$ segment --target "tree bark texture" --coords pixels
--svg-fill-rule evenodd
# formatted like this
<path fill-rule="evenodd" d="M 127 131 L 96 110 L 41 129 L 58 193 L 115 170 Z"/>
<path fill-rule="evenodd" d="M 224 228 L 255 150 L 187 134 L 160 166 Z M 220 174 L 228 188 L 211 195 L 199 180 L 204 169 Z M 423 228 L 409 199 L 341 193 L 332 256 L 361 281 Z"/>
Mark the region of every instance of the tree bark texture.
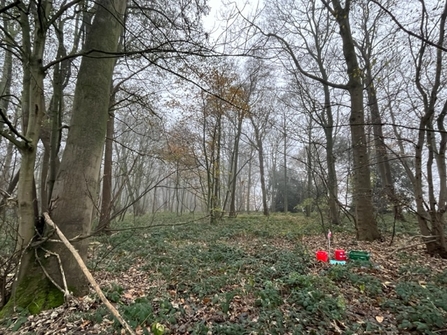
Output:
<path fill-rule="evenodd" d="M 237 130 L 235 135 L 233 153 L 232 159 L 231 184 L 230 204 L 229 211 L 229 217 L 234 218 L 237 216 L 236 203 L 236 185 L 238 173 L 239 149 L 239 144 L 242 131 L 242 125 L 244 116 L 243 111 L 238 111 L 237 116 Z"/>
<path fill-rule="evenodd" d="M 89 55 L 82 58 L 76 85 L 72 118 L 66 145 L 55 184 L 50 208 L 53 218 L 59 223 L 64 235 L 71 239 L 75 237 L 90 234 L 92 217 L 97 201 L 99 174 L 106 131 L 111 83 L 115 61 L 109 54 L 116 52 L 123 25 L 122 19 L 127 2 L 119 0 L 99 0 L 94 19 L 86 38 L 85 50 Z M 35 253 L 30 251 L 24 256 L 21 266 L 17 284 L 13 292 L 16 298 L 10 300 L 20 302 L 20 307 L 29 308 L 33 300 L 34 286 L 49 288 L 42 293 L 37 306 L 33 311 L 38 313 L 40 309 L 52 307 L 64 301 L 53 297 L 57 296 L 56 289 L 45 276 L 38 263 L 34 262 L 36 257 L 40 258 L 47 272 L 58 285 L 63 287 L 60 265 L 55 257 L 42 257 L 47 253 L 41 250 Z M 68 289 L 76 295 L 82 295 L 88 293 L 88 284 L 72 255 L 60 242 L 45 242 L 44 248 L 58 254 L 62 262 Z M 85 261 L 87 251 L 88 239 L 73 243 Z M 30 113 L 27 132 L 31 136 L 37 120 L 33 120 L 35 113 Z M 32 166 L 31 161 L 26 165 L 22 165 L 22 169 L 26 171 Z M 21 192 L 20 201 L 27 197 Z M 31 112 L 38 108 L 32 105 Z M 38 95 L 33 91 L 32 97 Z M 33 73 L 34 79 L 38 73 Z"/>
<path fill-rule="evenodd" d="M 380 234 L 377 227 L 372 201 L 372 190 L 370 176 L 369 161 L 364 124 L 363 88 L 362 75 L 357 59 L 353 38 L 350 27 L 349 14 L 351 1 L 347 0 L 343 8 L 339 0 L 332 0 L 334 7 L 333 14 L 339 26 L 343 45 L 343 52 L 347 67 L 347 73 L 349 78 L 348 85 L 348 89 L 351 99 L 350 107 L 351 111 L 349 120 L 350 122 L 351 136 L 353 155 L 353 201 L 355 209 L 356 226 L 358 239 L 372 241 L 380 238 Z"/>
<path fill-rule="evenodd" d="M 97 229 L 106 233 L 110 226 L 112 203 L 112 191 L 113 153 L 114 122 L 114 116 L 113 112 L 109 112 L 109 118 L 107 122 L 107 133 L 105 147 L 104 162 L 103 181 L 102 186 L 101 209 L 99 223 Z"/>
<path fill-rule="evenodd" d="M 34 235 L 36 218 L 38 214 L 35 210 L 35 187 L 34 170 L 41 123 L 43 117 L 45 112 L 44 91 L 44 85 L 43 81 L 45 76 L 42 65 L 42 61 L 45 47 L 46 33 L 45 21 L 50 9 L 50 2 L 44 1 L 32 10 L 34 20 L 43 20 L 42 24 L 36 26 L 33 36 L 34 38 L 31 43 L 31 27 L 29 22 L 29 18 L 26 14 L 21 14 L 21 20 L 23 47 L 27 58 L 23 65 L 23 72 L 22 117 L 22 125 L 24 134 L 27 141 L 20 149 L 22 158 L 19 176 L 18 188 L 19 216 L 18 237 L 16 247 L 17 252 L 25 249 L 30 242 Z M 22 264 L 27 262 L 24 259 Z"/>
<path fill-rule="evenodd" d="M 116 52 L 123 25 L 122 19 L 126 6 L 126 2 L 119 0 L 100 0 L 98 4 L 97 10 L 88 34 L 85 47 L 87 51 L 95 50 L 82 60 L 77 81 L 73 106 L 73 113 L 66 144 L 52 196 L 52 217 L 58 223 L 65 236 L 73 238 L 79 235 L 88 235 L 91 229 L 93 213 L 96 209 L 100 169 L 108 119 L 110 92 L 115 59 L 107 56 L 104 52 Z M 68 285 L 76 295 L 86 293 L 88 288 L 86 280 L 80 275 L 77 263 L 72 260 L 72 256 L 61 244 L 52 244 L 51 249 L 61 255 Z M 74 244 L 82 257 L 85 261 L 88 241 L 84 240 Z M 56 277 L 60 277 L 59 270 L 53 265 L 50 274 Z"/>
<path fill-rule="evenodd" d="M 269 210 L 267 200 L 267 190 L 265 178 L 264 157 L 263 141 L 262 137 L 261 132 L 258 125 L 256 125 L 253 119 L 253 116 L 251 116 L 250 119 L 254 129 L 256 143 L 256 147 L 258 152 L 259 166 L 260 179 L 261 187 L 262 198 L 263 216 L 269 216 Z"/>
<path fill-rule="evenodd" d="M 0 81 L 0 110 L 4 115 L 8 115 L 7 114 L 10 103 L 10 98 L 12 78 L 12 54 L 10 46 L 6 46 L 4 59 L 2 69 L 2 75 Z M 13 153 L 12 148 L 13 143 L 8 143 L 7 148 L 7 153 L 3 160 L 0 164 L 0 171 L 1 175 L 0 180 L 0 189 L 5 190 L 10 182 L 11 173 L 10 168 Z M 4 23 L 4 28 L 7 32 L 9 29 L 9 24 L 5 17 Z M 0 131 L 2 131 L 4 126 L 4 122 L 0 122 Z M 0 135 L 0 144 L 2 141 L 3 137 Z M 14 124 L 16 122 L 11 122 Z M 1 3 L 4 5 L 4 2 Z M 1 206 L 0 209 L 1 212 Z"/>

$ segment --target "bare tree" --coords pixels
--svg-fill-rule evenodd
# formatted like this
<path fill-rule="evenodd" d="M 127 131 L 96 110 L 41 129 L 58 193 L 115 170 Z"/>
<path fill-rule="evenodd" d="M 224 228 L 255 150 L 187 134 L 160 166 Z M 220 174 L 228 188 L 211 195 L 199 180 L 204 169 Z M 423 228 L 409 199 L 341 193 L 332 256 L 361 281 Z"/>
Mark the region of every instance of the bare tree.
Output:
<path fill-rule="evenodd" d="M 377 58 L 381 58 L 379 52 L 374 49 L 380 48 L 380 43 L 377 47 L 375 45 L 379 37 L 383 40 L 389 40 L 390 35 L 383 37 L 378 36 L 384 12 L 375 13 L 370 9 L 368 5 L 361 6 L 363 12 L 361 25 L 364 36 L 362 42 L 357 44 L 361 54 L 365 69 L 364 74 L 365 78 L 364 82 L 368 101 L 368 106 L 370 111 L 374 142 L 376 162 L 383 187 L 384 196 L 391 204 L 393 208 L 395 219 L 404 220 L 402 213 L 402 202 L 397 195 L 395 189 L 388 150 L 383 131 L 383 125 L 375 82 L 379 73 L 373 72 Z"/>
<path fill-rule="evenodd" d="M 447 204 L 447 174 L 445 157 L 447 141 L 447 134 L 445 128 L 444 121 L 447 114 L 447 101 L 440 106 L 437 102 L 439 98 L 439 93 L 444 84 L 442 80 L 443 73 L 444 53 L 439 47 L 436 51 L 434 61 L 434 80 L 430 80 L 430 85 L 426 85 L 424 78 L 426 71 L 427 58 L 430 51 L 427 42 L 422 41 L 418 51 L 414 56 L 414 61 L 416 69 L 416 76 L 415 80 L 416 86 L 422 100 L 422 112 L 419 123 L 418 135 L 415 150 L 415 192 L 418 222 L 421 232 L 426 238 L 427 251 L 432 255 L 438 254 L 447 259 L 447 250 L 444 216 Z M 445 1 L 440 18 L 437 45 L 444 45 L 446 31 L 447 9 L 447 1 Z M 425 38 L 429 37 L 428 15 L 424 0 L 421 3 L 423 16 L 420 27 L 420 34 Z M 427 181 L 428 201 L 424 200 L 423 173 L 423 152 L 425 147 L 428 151 L 425 169 Z M 439 185 L 438 192 L 436 196 L 435 179 Z"/>
<path fill-rule="evenodd" d="M 358 240 L 374 240 L 380 238 L 372 203 L 372 191 L 370 179 L 369 160 L 365 133 L 364 122 L 363 89 L 362 72 L 359 66 L 356 53 L 354 40 L 350 26 L 350 18 L 351 0 L 346 1 L 344 7 L 339 0 L 333 1 L 322 1 L 325 7 L 332 16 L 339 28 L 339 36 L 341 41 L 348 81 L 345 85 L 336 83 L 315 74 L 314 70 L 306 70 L 304 64 L 296 50 L 296 42 L 290 40 L 282 35 L 281 25 L 277 25 L 276 31 L 270 32 L 251 22 L 261 33 L 269 39 L 278 42 L 285 54 L 290 58 L 291 62 L 298 72 L 307 77 L 328 86 L 338 89 L 346 90 L 350 96 L 350 126 L 352 143 L 354 176 L 353 181 L 353 196 Z"/>
<path fill-rule="evenodd" d="M 356 53 L 354 39 L 351 31 L 350 18 L 351 0 L 345 1 L 344 8 L 339 0 L 325 1 L 321 0 L 338 23 L 340 36 L 342 40 L 344 57 L 346 62 L 346 69 L 349 80 L 346 87 L 350 95 L 350 105 L 351 111 L 349 121 L 350 119 L 351 138 L 353 149 L 353 165 L 354 173 L 353 188 L 354 186 L 353 197 L 355 208 L 357 238 L 361 240 L 375 240 L 380 238 L 380 234 L 378 230 L 372 203 L 372 194 L 370 176 L 369 161 L 364 124 L 365 122 L 364 109 L 362 72 L 359 66 Z"/>

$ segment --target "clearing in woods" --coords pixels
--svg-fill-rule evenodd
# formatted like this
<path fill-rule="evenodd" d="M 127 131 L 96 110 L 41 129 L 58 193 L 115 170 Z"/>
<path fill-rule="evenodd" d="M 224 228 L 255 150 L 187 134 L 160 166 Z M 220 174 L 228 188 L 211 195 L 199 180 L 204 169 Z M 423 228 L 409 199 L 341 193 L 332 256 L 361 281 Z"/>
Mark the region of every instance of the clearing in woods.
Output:
<path fill-rule="evenodd" d="M 116 223 L 113 228 L 119 229 L 110 236 L 92 238 L 88 265 L 106 295 L 137 334 L 398 334 L 447 334 L 447 261 L 426 256 L 423 245 L 407 248 L 419 241 L 414 232 L 414 223 L 397 224 L 397 235 L 390 246 L 392 222 L 382 221 L 383 242 L 357 242 L 348 227 L 333 230 L 332 247 L 347 250 L 364 250 L 371 254 L 371 262 L 349 262 L 345 265 L 332 265 L 315 261 L 315 251 L 328 248 L 322 226 L 301 215 L 288 214 L 266 218 L 259 215 L 241 215 L 236 219 L 226 219 L 215 225 L 189 217 L 162 216 L 154 219 L 142 218 Z M 34 316 L 22 311 L 10 320 L 3 320 L 0 326 L 0 334 L 12 333 L 23 334 L 121 334 L 121 328 L 92 291 L 91 295 L 75 299 L 58 308 Z M 151 225 L 147 228 L 129 229 L 133 227 Z"/>

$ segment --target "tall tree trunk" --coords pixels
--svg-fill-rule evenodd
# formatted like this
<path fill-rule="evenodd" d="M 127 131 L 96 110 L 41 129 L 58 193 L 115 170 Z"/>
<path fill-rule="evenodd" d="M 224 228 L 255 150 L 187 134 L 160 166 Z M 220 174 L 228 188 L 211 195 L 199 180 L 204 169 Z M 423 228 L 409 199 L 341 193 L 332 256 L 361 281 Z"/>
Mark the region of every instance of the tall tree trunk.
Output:
<path fill-rule="evenodd" d="M 6 152 L 3 163 L 2 176 L 3 179 L 0 183 L 0 189 L 4 190 L 9 189 L 9 185 L 11 184 L 12 180 L 12 175 L 14 172 L 13 159 L 15 150 L 13 149 L 15 148 L 13 143 L 9 142 L 6 148 Z M 0 212 L 2 211 L 1 206 L 0 204 Z M 10 194 L 13 192 L 8 192 L 6 193 Z"/>
<path fill-rule="evenodd" d="M 340 220 L 338 200 L 338 193 L 337 176 L 335 167 L 336 159 L 334 153 L 334 135 L 333 128 L 334 124 L 330 99 L 329 85 L 324 84 L 325 103 L 324 108 L 325 122 L 323 126 L 326 142 L 326 149 L 327 177 L 327 181 L 328 201 L 329 209 L 330 223 L 336 225 L 340 224 Z M 326 77 L 322 76 L 327 81 L 327 76 L 325 72 Z"/>
<path fill-rule="evenodd" d="M 222 116 L 219 112 L 217 116 L 216 127 L 214 130 L 213 143 L 214 148 L 212 150 L 213 159 L 212 164 L 212 190 L 210 212 L 210 217 L 211 223 L 216 223 L 220 217 L 222 213 L 222 209 L 220 207 L 220 197 L 221 157 L 221 151 L 222 129 Z"/>
<path fill-rule="evenodd" d="M 272 158 L 272 169 L 271 167 L 272 174 L 270 178 L 270 187 L 269 191 L 271 192 L 271 200 L 270 211 L 274 213 L 275 212 L 277 211 L 276 205 L 277 201 L 278 194 L 277 190 L 278 190 L 278 182 L 277 161 L 277 155 L 273 153 Z M 279 149 L 275 151 L 279 152 Z"/>
<path fill-rule="evenodd" d="M 40 135 L 39 137 L 44 147 L 42 156 L 41 160 L 41 164 L 39 186 L 40 193 L 39 202 L 40 202 L 39 207 L 40 208 L 39 212 L 43 213 L 48 211 L 48 189 L 46 185 L 47 183 L 47 178 L 49 174 L 50 160 L 50 150 L 51 152 L 50 143 L 50 130 L 48 126 L 50 124 L 50 120 L 45 117 L 44 121 L 40 130 Z"/>
<path fill-rule="evenodd" d="M 22 8 L 20 16 L 20 22 L 22 30 L 23 59 L 22 128 L 26 141 L 19 147 L 22 157 L 18 183 L 18 207 L 19 217 L 16 246 L 16 251 L 22 254 L 19 272 L 13 288 L 13 297 L 2 310 L 1 314 L 7 314 L 13 311 L 13 303 L 17 302 L 20 307 L 28 307 L 20 304 L 20 294 L 16 294 L 20 285 L 24 286 L 30 284 L 24 279 L 27 270 L 33 266 L 32 258 L 34 253 L 28 248 L 34 236 L 38 213 L 36 210 L 37 206 L 36 189 L 34 171 L 41 122 L 44 115 L 44 73 L 42 64 L 47 30 L 46 22 L 51 8 L 51 3 L 47 1 L 32 4 L 29 8 Z M 37 23 L 32 34 L 30 19 Z M 25 297 L 32 300 L 33 296 L 26 292 Z M 28 10 L 31 15 L 25 15 Z M 31 43 L 31 36 L 34 37 Z"/>
<path fill-rule="evenodd" d="M 251 156 L 250 154 L 250 159 L 248 163 L 248 175 L 246 187 L 247 191 L 246 192 L 246 212 L 249 213 L 251 209 L 251 196 L 252 178 L 252 161 Z"/>
<path fill-rule="evenodd" d="M 355 212 L 357 235 L 357 239 L 371 241 L 381 238 L 379 233 L 372 203 L 372 190 L 370 176 L 369 162 L 364 124 L 363 88 L 362 73 L 358 63 L 349 19 L 351 0 L 345 0 L 345 7 L 341 6 L 340 0 L 332 0 L 334 7 L 332 13 L 339 26 L 343 47 L 343 52 L 347 67 L 347 74 L 349 78 L 348 85 L 348 90 L 351 100 L 350 106 L 351 110 L 350 117 L 350 124 L 353 155 L 353 167 L 354 171 L 353 186 L 353 200 L 355 208 Z"/>
<path fill-rule="evenodd" d="M 353 184 L 354 188 L 353 195 L 355 208 L 355 212 L 357 232 L 357 239 L 371 241 L 381 238 L 378 230 L 373 208 L 372 203 L 372 191 L 370 177 L 369 163 L 364 125 L 363 98 L 363 89 L 354 88 L 350 90 L 351 98 L 351 114 L 350 118 L 351 132 L 351 139 L 353 147 L 353 161 L 354 177 Z"/>
<path fill-rule="evenodd" d="M 307 202 L 305 210 L 306 216 L 306 217 L 310 217 L 312 209 L 312 202 L 310 201 L 312 198 L 312 189 L 313 173 L 312 148 L 311 137 L 309 136 L 307 149 L 306 152 L 307 156 L 306 158 L 307 162 L 306 171 L 307 176 L 306 189 L 306 194 Z"/>
<path fill-rule="evenodd" d="M 269 210 L 267 200 L 267 191 L 265 179 L 264 156 L 263 143 L 259 129 L 255 124 L 253 119 L 254 118 L 250 117 L 252 124 L 254 128 L 256 144 L 258 153 L 259 164 L 260 180 L 261 184 L 262 202 L 263 212 L 264 216 L 269 216 Z"/>
<path fill-rule="evenodd" d="M 12 45 L 6 45 L 4 52 L 5 53 L 3 61 L 2 70 L 2 76 L 0 80 L 0 109 L 6 117 L 8 110 L 10 102 L 11 87 L 12 81 Z M 11 34 L 10 24 L 9 20 L 5 16 L 3 20 L 3 29 Z M 0 131 L 2 131 L 4 126 L 4 122 L 0 122 Z M 1 6 L 4 7 L 6 2 L 4 0 L 1 2 Z M 0 179 L 0 188 L 5 187 Z M 3 137 L 0 135 L 0 144 L 2 141 Z M 7 179 L 3 182 L 7 183 Z"/>
<path fill-rule="evenodd" d="M 368 100 L 368 104 L 371 116 L 371 122 L 373 126 L 373 134 L 376 160 L 384 194 L 386 198 L 392 205 L 395 218 L 403 221 L 404 219 L 402 212 L 401 202 L 396 194 L 391 169 L 388 152 L 383 133 L 382 119 L 379 108 L 372 69 L 373 65 L 372 60 L 374 32 L 370 32 L 365 23 L 364 26 L 365 42 L 362 46 L 361 51 L 365 65 L 365 84 Z"/>
<path fill-rule="evenodd" d="M 21 18 L 23 47 L 28 58 L 24 63 L 23 89 L 22 102 L 22 125 L 25 136 L 28 141 L 26 145 L 21 148 L 22 161 L 19 176 L 18 190 L 19 208 L 19 219 L 18 236 L 16 250 L 21 251 L 27 247 L 34 235 L 34 231 L 37 213 L 35 211 L 35 186 L 34 171 L 37 149 L 37 144 L 39 137 L 41 122 L 44 115 L 44 86 L 43 81 L 45 75 L 42 66 L 42 62 L 46 37 L 45 22 L 35 27 L 33 45 L 31 45 L 31 39 L 30 25 L 27 17 L 22 11 Z M 45 20 L 48 16 L 51 5 L 46 1 L 32 9 L 35 20 Z M 22 262 L 27 267 L 28 263 L 25 258 Z"/>
<path fill-rule="evenodd" d="M 324 109 L 321 115 L 320 120 L 322 124 L 325 136 L 326 144 L 327 183 L 327 188 L 330 224 L 338 225 L 340 222 L 338 199 L 338 193 L 337 176 L 335 167 L 336 159 L 333 153 L 334 147 L 334 122 L 331 104 L 331 98 L 330 87 L 327 83 L 329 79 L 324 62 L 324 51 L 321 44 L 320 38 L 318 31 L 312 36 L 314 37 L 316 53 L 316 59 L 323 81 L 322 85 L 324 94 Z M 315 2 L 312 7 L 312 16 L 315 21 Z M 329 32 L 327 31 L 324 33 L 329 37 Z"/>
<path fill-rule="evenodd" d="M 51 101 L 50 110 L 51 135 L 50 142 L 50 156 L 49 171 L 47 179 L 47 191 L 48 199 L 51 199 L 54 185 L 59 167 L 59 155 L 62 127 L 62 122 L 61 122 L 64 104 L 63 92 L 65 87 L 68 82 L 68 78 L 70 74 L 69 69 L 70 65 L 68 61 L 64 61 L 61 63 L 55 65 L 53 73 L 53 96 Z M 65 57 L 67 53 L 64 44 L 64 37 L 61 31 L 63 31 L 63 20 L 61 20 L 57 34 L 59 42 L 58 51 L 58 58 Z"/>
<path fill-rule="evenodd" d="M 101 209 L 99 221 L 98 225 L 97 230 L 107 232 L 110 227 L 111 214 L 112 204 L 112 191 L 113 155 L 113 148 L 114 126 L 114 113 L 111 111 L 109 111 L 109 118 L 107 122 L 106 139 L 105 143 L 104 164 L 104 168 L 102 186 Z"/>
<path fill-rule="evenodd" d="M 382 182 L 384 193 L 386 197 L 393 207 L 394 217 L 399 220 L 404 220 L 399 198 L 396 194 L 393 181 L 390 163 L 387 147 L 384 139 L 382 122 L 377 99 L 375 87 L 373 82 L 371 70 L 367 64 L 366 87 L 368 98 L 368 105 L 370 109 L 371 116 L 371 120 L 373 127 L 374 142 L 376 158 L 380 177 Z"/>
<path fill-rule="evenodd" d="M 122 20 L 127 2 L 118 0 L 100 0 L 86 40 L 85 50 L 98 50 L 83 58 L 81 64 L 76 85 L 71 124 L 57 179 L 54 187 L 52 200 L 54 204 L 51 213 L 54 222 L 59 225 L 67 238 L 72 238 L 79 235 L 88 235 L 91 229 L 93 212 L 96 206 L 101 163 L 108 118 L 110 91 L 115 59 L 106 57 L 102 52 L 116 52 L 123 25 Z M 48 245 L 58 253 L 63 261 L 65 275 L 68 285 L 76 295 L 86 293 L 88 289 L 87 283 L 79 271 L 77 264 L 66 249 L 58 243 Z M 84 240 L 75 244 L 82 258 L 86 257 L 88 241 Z M 60 272 L 55 262 L 48 272 L 60 283 Z"/>
<path fill-rule="evenodd" d="M 230 200 L 229 217 L 234 218 L 237 216 L 236 207 L 236 185 L 238 173 L 239 149 L 240 135 L 241 137 L 243 118 L 243 111 L 239 111 L 237 119 L 237 129 L 236 133 L 234 146 L 233 151 L 233 161 L 231 175 L 231 189 Z"/>
<path fill-rule="evenodd" d="M 433 131 L 429 133 L 432 138 L 432 144 L 430 148 L 434 153 L 436 162 L 439 182 L 439 194 L 436 202 L 434 203 L 438 205 L 436 213 L 433 221 L 435 222 L 434 229 L 434 234 L 438 237 L 437 241 L 440 248 L 439 254 L 444 258 L 447 258 L 447 244 L 445 232 L 445 215 L 447 203 L 447 172 L 446 159 L 447 139 L 447 135 L 445 127 L 445 118 L 447 114 L 447 102 L 445 102 L 443 109 L 436 120 L 437 128 L 441 137 L 437 151 L 434 150 L 435 146 L 435 140 Z"/>
<path fill-rule="evenodd" d="M 423 236 L 427 237 L 432 235 L 432 232 L 429 226 L 430 219 L 424 207 L 423 175 L 422 172 L 422 156 L 423 148 L 425 137 L 425 123 L 429 120 L 425 117 L 421 119 L 418 134 L 418 140 L 415 149 L 415 186 L 414 184 L 415 194 L 416 209 L 419 228 Z M 437 254 L 437 248 L 436 244 L 428 243 L 427 246 L 428 252 L 431 254 Z"/>
<path fill-rule="evenodd" d="M 283 174 L 284 180 L 284 200 L 283 198 L 284 206 L 284 213 L 286 213 L 289 211 L 288 196 L 288 178 L 287 157 L 287 139 L 286 118 L 284 114 L 283 119 L 283 132 L 284 130 L 283 139 L 283 170 L 284 176 Z"/>
<path fill-rule="evenodd" d="M 210 222 L 213 223 L 212 208 L 213 181 L 213 159 L 212 146 L 208 149 L 207 140 L 207 135 L 206 137 L 207 129 L 206 106 L 204 103 L 203 110 L 202 137 L 202 148 L 204 155 L 205 166 L 206 172 L 206 188 L 204 185 L 203 190 L 204 197 L 206 200 L 206 208 L 210 215 Z"/>
<path fill-rule="evenodd" d="M 92 217 L 96 202 L 104 139 L 106 134 L 110 90 L 115 60 L 110 57 L 104 57 L 104 51 L 108 54 L 116 52 L 123 25 L 122 19 L 126 5 L 126 1 L 116 0 L 99 0 L 94 19 L 87 35 L 85 50 L 91 51 L 88 56 L 82 58 L 76 85 L 73 107 L 73 113 L 66 145 L 62 159 L 58 176 L 54 186 L 51 210 L 51 214 L 54 221 L 69 239 L 79 236 L 88 235 L 91 229 Z M 47 241 L 44 245 L 45 249 L 58 254 L 61 264 L 55 256 L 43 257 L 48 252 L 41 250 L 28 252 L 22 261 L 17 283 L 13 292 L 14 298 L 9 301 L 34 312 L 63 303 L 62 293 L 47 279 L 39 264 L 31 261 L 36 254 L 49 276 L 62 288 L 64 287 L 60 267 L 63 267 L 68 290 L 79 296 L 88 293 L 88 283 L 70 252 L 60 243 Z M 27 133 L 33 139 L 33 126 L 37 121 L 32 119 L 38 110 L 37 100 L 32 106 Z M 81 256 L 86 259 L 88 240 L 84 239 L 73 243 Z M 28 184 L 22 182 L 20 203 L 27 197 L 23 186 Z M 29 159 L 22 168 L 28 171 Z M 33 80 L 40 74 L 33 72 Z M 41 85 L 37 85 L 40 90 L 32 93 L 42 92 Z M 28 242 L 23 237 L 29 237 L 22 234 L 23 242 Z"/>

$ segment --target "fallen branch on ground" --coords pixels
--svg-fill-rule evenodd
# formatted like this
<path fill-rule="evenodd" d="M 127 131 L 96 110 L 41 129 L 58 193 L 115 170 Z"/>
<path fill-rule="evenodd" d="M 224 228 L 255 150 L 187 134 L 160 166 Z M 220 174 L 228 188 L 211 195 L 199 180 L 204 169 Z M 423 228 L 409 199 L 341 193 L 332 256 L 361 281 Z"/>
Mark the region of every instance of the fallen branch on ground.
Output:
<path fill-rule="evenodd" d="M 409 242 L 414 240 L 415 239 L 419 238 L 427 240 L 431 239 L 435 239 L 439 236 L 437 235 L 415 235 L 413 236 L 408 240 Z"/>
<path fill-rule="evenodd" d="M 73 255 L 84 274 L 104 304 L 109 310 L 112 314 L 120 323 L 127 331 L 130 335 L 135 335 L 135 333 L 126 322 L 119 313 L 117 309 L 109 302 L 88 269 L 77 251 L 57 226 L 51 219 L 48 213 L 43 213 L 46 223 L 54 229 L 61 240 Z"/>
<path fill-rule="evenodd" d="M 418 243 L 398 248 L 391 252 L 390 255 L 394 254 L 395 253 L 403 250 L 412 248 L 420 245 L 424 245 L 428 243 L 431 243 L 436 241 L 436 238 L 435 240 L 431 240 Z"/>

